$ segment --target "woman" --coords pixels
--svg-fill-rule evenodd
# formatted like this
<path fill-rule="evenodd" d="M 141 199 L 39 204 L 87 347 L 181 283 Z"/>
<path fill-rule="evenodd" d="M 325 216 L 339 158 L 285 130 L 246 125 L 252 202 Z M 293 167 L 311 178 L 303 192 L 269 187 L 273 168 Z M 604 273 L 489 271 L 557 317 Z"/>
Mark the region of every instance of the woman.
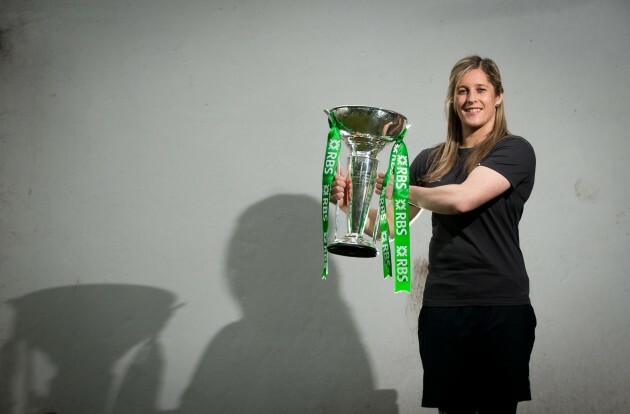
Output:
<path fill-rule="evenodd" d="M 419 321 L 420 352 L 424 371 L 423 406 L 439 408 L 440 413 L 516 413 L 517 402 L 531 399 L 529 383 L 529 358 L 533 347 L 536 318 L 529 299 L 529 281 L 519 243 L 518 224 L 534 184 L 535 155 L 532 147 L 525 139 L 509 134 L 503 104 L 503 89 L 498 68 L 492 60 L 470 55 L 456 63 L 451 72 L 446 100 L 448 131 L 445 142 L 421 152 L 411 164 L 410 215 L 416 215 L 421 209 L 432 210 L 433 232 L 429 248 L 429 269 Z M 343 176 L 338 175 L 333 185 L 332 200 L 343 204 L 346 184 Z M 377 177 L 376 192 L 381 192 L 384 174 Z M 391 185 L 386 193 L 391 199 Z"/>

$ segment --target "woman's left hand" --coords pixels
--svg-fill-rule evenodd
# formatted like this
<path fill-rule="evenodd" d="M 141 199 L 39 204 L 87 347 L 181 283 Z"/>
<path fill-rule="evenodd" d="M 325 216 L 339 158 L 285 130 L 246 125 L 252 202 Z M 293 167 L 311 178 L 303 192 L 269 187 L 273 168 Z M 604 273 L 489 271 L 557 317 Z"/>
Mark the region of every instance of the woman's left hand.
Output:
<path fill-rule="evenodd" d="M 375 190 L 376 194 L 380 195 L 382 191 L 385 174 L 386 173 L 378 173 L 375 182 Z M 390 176 L 390 178 L 386 191 L 386 198 L 391 200 L 393 197 L 393 181 Z"/>

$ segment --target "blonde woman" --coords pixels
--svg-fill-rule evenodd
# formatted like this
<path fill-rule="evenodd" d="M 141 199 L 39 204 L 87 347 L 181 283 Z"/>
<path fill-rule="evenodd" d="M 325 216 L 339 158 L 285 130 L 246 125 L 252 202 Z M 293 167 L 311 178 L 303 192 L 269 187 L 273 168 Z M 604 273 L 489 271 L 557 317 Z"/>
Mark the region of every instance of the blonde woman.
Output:
<path fill-rule="evenodd" d="M 529 359 L 533 347 L 536 318 L 529 299 L 529 280 L 519 243 L 519 223 L 525 203 L 533 190 L 536 162 L 533 148 L 524 138 L 513 135 L 508 131 L 503 101 L 504 93 L 499 70 L 492 60 L 470 55 L 456 63 L 451 72 L 446 100 L 448 131 L 444 142 L 419 154 L 411 164 L 410 211 L 412 216 L 424 209 L 431 211 L 433 232 L 429 248 L 429 265 L 418 329 L 421 356 L 424 372 L 422 406 L 438 408 L 441 413 L 455 414 L 464 413 L 515 413 L 518 402 L 531 399 L 529 380 Z M 343 202 L 345 182 L 340 174 L 333 184 L 333 202 Z M 376 184 L 377 194 L 382 191 L 383 176 L 381 172 Z M 391 185 L 386 191 L 391 199 Z"/>

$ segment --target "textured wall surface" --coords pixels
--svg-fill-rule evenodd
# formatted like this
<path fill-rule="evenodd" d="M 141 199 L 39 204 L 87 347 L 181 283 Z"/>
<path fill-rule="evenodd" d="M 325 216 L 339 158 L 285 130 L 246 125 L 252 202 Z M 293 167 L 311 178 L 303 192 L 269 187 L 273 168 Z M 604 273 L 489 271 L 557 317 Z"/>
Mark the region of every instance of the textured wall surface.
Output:
<path fill-rule="evenodd" d="M 421 215 L 413 227 L 412 247 L 417 275 L 413 295 L 393 294 L 393 281 L 381 279 L 380 261 L 332 257 L 330 278 L 320 281 L 320 179 L 327 125 L 322 109 L 346 103 L 387 107 L 405 114 L 413 125 L 406 139 L 412 155 L 444 138 L 445 126 L 442 104 L 450 68 L 459 58 L 474 53 L 494 58 L 503 72 L 509 129 L 532 142 L 538 157 L 537 182 L 521 223 L 521 241 L 531 279 L 531 297 L 539 319 L 531 373 L 534 400 L 520 405 L 521 413 L 615 413 L 630 410 L 630 301 L 630 193 L 628 189 L 630 108 L 630 4 L 626 1 L 463 0 L 310 2 L 271 0 L 156 1 L 0 0 L 0 412 L 10 414 L 43 413 L 75 414 L 96 413 L 430 413 L 420 407 L 422 369 L 417 351 L 416 327 L 430 230 L 430 214 Z"/>

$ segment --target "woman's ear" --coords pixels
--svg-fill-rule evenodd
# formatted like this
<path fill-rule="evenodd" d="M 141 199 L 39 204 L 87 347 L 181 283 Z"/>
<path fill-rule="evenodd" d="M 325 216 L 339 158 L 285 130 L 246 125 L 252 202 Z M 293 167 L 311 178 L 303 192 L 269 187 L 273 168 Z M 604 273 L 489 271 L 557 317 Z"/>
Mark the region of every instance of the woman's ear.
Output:
<path fill-rule="evenodd" d="M 495 107 L 498 107 L 503 101 L 503 93 L 502 93 L 496 98 L 495 103 Z"/>

